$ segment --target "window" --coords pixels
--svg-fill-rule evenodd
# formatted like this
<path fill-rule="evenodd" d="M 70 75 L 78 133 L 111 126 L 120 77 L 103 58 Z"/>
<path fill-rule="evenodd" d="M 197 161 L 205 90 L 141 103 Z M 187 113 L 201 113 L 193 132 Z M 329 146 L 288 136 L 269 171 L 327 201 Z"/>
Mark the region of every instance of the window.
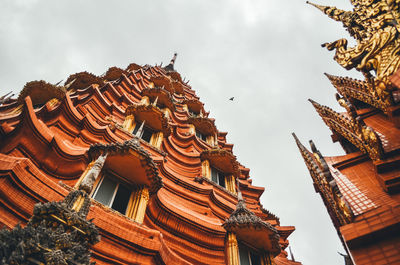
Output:
<path fill-rule="evenodd" d="M 192 116 L 198 116 L 201 114 L 199 112 L 191 111 L 193 110 L 188 110 L 189 114 Z"/>
<path fill-rule="evenodd" d="M 93 198 L 103 204 L 123 214 L 127 213 L 126 212 L 131 193 L 131 190 L 125 185 L 105 175 L 97 187 L 93 195 Z"/>
<path fill-rule="evenodd" d="M 261 265 L 261 261 L 260 256 L 257 252 L 252 249 L 241 243 L 239 243 L 239 255 L 240 265 Z"/>
<path fill-rule="evenodd" d="M 208 140 L 207 139 L 207 136 L 196 130 L 196 137 L 204 141 Z"/>
<path fill-rule="evenodd" d="M 142 134 L 140 136 L 141 139 L 145 140 L 145 141 L 150 143 L 151 138 L 154 132 L 153 130 L 145 126 L 143 128 Z M 141 125 L 142 124 L 136 123 L 136 125 L 132 133 L 136 135 L 136 134 L 139 129 Z"/>
<path fill-rule="evenodd" d="M 212 167 L 211 168 L 211 180 L 221 186 L 225 188 L 226 187 L 225 182 L 225 175 L 216 169 Z"/>

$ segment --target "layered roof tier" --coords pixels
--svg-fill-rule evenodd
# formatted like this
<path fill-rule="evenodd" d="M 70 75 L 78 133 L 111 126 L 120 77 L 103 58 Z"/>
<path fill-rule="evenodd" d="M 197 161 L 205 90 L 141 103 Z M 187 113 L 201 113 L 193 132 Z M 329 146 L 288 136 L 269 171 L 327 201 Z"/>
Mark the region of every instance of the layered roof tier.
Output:
<path fill-rule="evenodd" d="M 226 264 L 226 243 L 227 233 L 223 225 L 235 210 L 238 200 L 236 189 L 239 184 L 247 208 L 263 226 L 268 227 L 275 233 L 276 241 L 271 253 L 277 264 L 298 264 L 288 260 L 284 250 L 288 245 L 287 237 L 294 231 L 294 227 L 282 227 L 277 217 L 263 208 L 259 199 L 265 188 L 252 186 L 248 169 L 238 163 L 232 152 L 233 145 L 226 142 L 226 133 L 218 131 L 214 119 L 210 118 L 193 90 L 173 68 L 174 59 L 167 67 L 130 64 L 125 70 L 112 66 L 103 77 L 84 72 L 71 75 L 64 85 L 52 85 L 43 81 L 27 83 L 17 100 L 9 99 L 0 106 L 0 150 L 1 192 L 0 223 L 9 227 L 28 221 L 35 203 L 59 200 L 88 181 L 92 184 L 85 188 L 93 199 L 88 216 L 98 228 L 103 239 L 93 247 L 93 259 L 100 264 L 120 263 L 163 264 Z M 100 190 L 115 187 L 111 203 L 99 195 Z M 126 206 L 116 205 L 116 201 L 125 196 L 130 198 Z M 104 161 L 96 168 L 98 157 L 103 157 Z M 132 190 L 123 195 L 123 186 Z"/>

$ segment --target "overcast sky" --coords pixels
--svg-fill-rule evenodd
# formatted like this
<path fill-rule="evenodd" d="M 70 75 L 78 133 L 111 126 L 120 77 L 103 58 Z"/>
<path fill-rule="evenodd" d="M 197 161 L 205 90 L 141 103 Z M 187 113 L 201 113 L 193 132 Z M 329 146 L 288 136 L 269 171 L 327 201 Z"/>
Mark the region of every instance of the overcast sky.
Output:
<path fill-rule="evenodd" d="M 111 66 L 125 67 L 132 62 L 140 64 L 167 64 L 176 50 L 178 56 L 175 67 L 189 82 L 205 104 L 205 108 L 216 121 L 217 129 L 228 132 L 227 141 L 234 144 L 234 153 L 242 164 L 251 169 L 253 184 L 267 188 L 261 199 L 265 207 L 280 217 L 281 225 L 294 225 L 297 229 L 289 238 L 295 258 L 305 264 L 326 265 L 345 264 L 336 251 L 343 252 L 339 239 L 319 195 L 314 192 L 310 176 L 291 136 L 291 132 L 295 131 L 305 146 L 311 138 L 324 155 L 339 155 L 343 153 L 338 144 L 333 144 L 330 139 L 330 132 L 307 100 L 311 98 L 321 103 L 340 110 L 334 98 L 335 91 L 323 72 L 337 75 L 360 76 L 354 72 L 347 72 L 332 60 L 334 53 L 321 48 L 320 44 L 349 36 L 340 24 L 331 20 L 319 11 L 299 0 L 234 0 L 208 1 L 204 0 L 184 1 L 173 0 L 147 1 L 79 1 L 2 0 L 0 6 L 0 95 L 10 91 L 19 92 L 27 81 L 42 80 L 54 83 L 67 78 L 70 74 L 86 70 L 98 75 L 103 74 Z M 318 0 L 319 4 L 334 4 L 343 9 L 351 9 L 349 0 Z M 228 100 L 232 96 L 236 97 L 233 102 Z"/>

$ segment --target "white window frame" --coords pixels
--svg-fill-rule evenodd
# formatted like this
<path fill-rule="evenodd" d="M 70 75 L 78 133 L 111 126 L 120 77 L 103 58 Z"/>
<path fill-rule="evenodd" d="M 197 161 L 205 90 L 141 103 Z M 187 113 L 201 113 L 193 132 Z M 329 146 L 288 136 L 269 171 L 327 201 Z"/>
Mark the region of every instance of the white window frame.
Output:
<path fill-rule="evenodd" d="M 251 254 L 252 248 L 242 242 L 239 242 L 238 246 L 238 250 L 240 249 L 240 245 L 244 246 L 245 248 L 248 259 L 250 265 L 254 265 L 252 263 L 250 252 Z M 261 258 L 260 254 L 256 251 L 253 251 L 253 253 L 257 255 L 261 263 Z M 239 265 L 241 265 L 240 262 L 240 250 L 239 253 Z"/>
<path fill-rule="evenodd" d="M 112 177 L 108 177 L 113 180 L 118 183 L 117 184 L 115 188 L 112 196 L 110 201 L 108 205 L 102 204 L 112 209 L 112 206 L 116 196 L 118 190 L 121 183 L 118 179 Z M 96 188 L 91 196 L 91 198 L 95 199 L 96 196 L 99 189 L 102 184 L 102 183 L 106 176 L 103 172 L 101 180 L 98 183 Z M 124 214 L 125 215 L 128 209 L 128 206 Z M 130 195 L 131 197 L 132 192 L 132 190 Z M 128 203 L 129 205 L 129 200 Z"/>

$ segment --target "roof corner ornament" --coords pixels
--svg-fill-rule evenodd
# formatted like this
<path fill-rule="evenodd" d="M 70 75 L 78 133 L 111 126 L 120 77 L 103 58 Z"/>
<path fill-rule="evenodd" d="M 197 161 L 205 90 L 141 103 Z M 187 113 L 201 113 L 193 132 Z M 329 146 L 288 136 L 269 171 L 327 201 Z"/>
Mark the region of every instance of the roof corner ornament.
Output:
<path fill-rule="evenodd" d="M 309 99 L 312 104 L 325 123 L 332 131 L 336 132 L 345 138 L 361 151 L 369 155 L 369 156 L 373 161 L 377 161 L 383 159 L 384 153 L 383 146 L 378 134 L 371 128 L 365 124 L 361 117 L 357 116 L 353 117 L 351 116 L 349 117 L 337 112 L 326 106 L 321 105 L 313 100 Z"/>
<path fill-rule="evenodd" d="M 357 113 L 355 108 L 353 104 L 352 105 L 346 97 L 341 97 L 337 92 L 335 95 L 336 99 L 340 106 L 341 106 L 346 109 L 347 113 L 354 119 L 357 117 Z"/>
<path fill-rule="evenodd" d="M 243 202 L 244 204 L 244 200 L 240 189 L 240 185 L 239 178 L 236 178 L 237 186 L 237 190 L 238 204 L 239 206 L 239 202 Z"/>

